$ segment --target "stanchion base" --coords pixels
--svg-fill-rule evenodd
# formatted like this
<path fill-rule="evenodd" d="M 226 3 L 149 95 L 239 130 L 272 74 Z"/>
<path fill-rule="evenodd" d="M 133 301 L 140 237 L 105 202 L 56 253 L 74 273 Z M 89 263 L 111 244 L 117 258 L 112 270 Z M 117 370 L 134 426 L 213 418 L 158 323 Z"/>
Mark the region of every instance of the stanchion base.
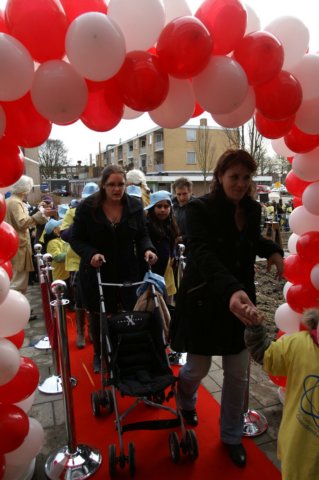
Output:
<path fill-rule="evenodd" d="M 61 378 L 60 376 L 52 375 L 46 379 L 38 386 L 38 390 L 43 393 L 48 394 L 59 394 L 63 391 Z"/>
<path fill-rule="evenodd" d="M 47 350 L 51 349 L 51 346 L 49 338 L 46 336 L 45 336 L 37 342 L 34 346 L 34 348 L 42 350 Z"/>
<path fill-rule="evenodd" d="M 64 446 L 59 450 L 49 456 L 45 464 L 45 472 L 48 478 L 52 480 L 82 480 L 91 477 L 99 468 L 102 462 L 102 457 L 99 451 L 86 445 L 81 444 L 77 446 L 74 453 L 69 452 L 68 446 Z"/>
<path fill-rule="evenodd" d="M 257 411 L 249 409 L 244 415 L 243 435 L 248 437 L 252 437 L 260 435 L 265 432 L 268 428 L 268 423 L 266 419 L 263 414 L 257 412 Z"/>

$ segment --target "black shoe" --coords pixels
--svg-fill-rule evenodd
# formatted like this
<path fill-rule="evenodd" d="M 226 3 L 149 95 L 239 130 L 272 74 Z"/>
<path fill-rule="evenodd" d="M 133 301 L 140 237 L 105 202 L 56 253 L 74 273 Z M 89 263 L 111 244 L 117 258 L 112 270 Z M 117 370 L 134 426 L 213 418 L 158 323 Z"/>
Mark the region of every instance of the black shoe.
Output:
<path fill-rule="evenodd" d="M 101 369 L 101 360 L 99 355 L 95 354 L 94 353 L 93 362 L 93 367 L 94 373 L 100 373 Z"/>
<path fill-rule="evenodd" d="M 187 410 L 181 409 L 181 413 L 185 423 L 191 426 L 197 426 L 198 424 L 198 419 L 197 412 L 195 409 L 191 410 Z"/>
<path fill-rule="evenodd" d="M 226 447 L 228 451 L 229 456 L 233 463 L 240 467 L 244 467 L 246 464 L 246 452 L 244 446 L 241 444 L 225 444 Z"/>

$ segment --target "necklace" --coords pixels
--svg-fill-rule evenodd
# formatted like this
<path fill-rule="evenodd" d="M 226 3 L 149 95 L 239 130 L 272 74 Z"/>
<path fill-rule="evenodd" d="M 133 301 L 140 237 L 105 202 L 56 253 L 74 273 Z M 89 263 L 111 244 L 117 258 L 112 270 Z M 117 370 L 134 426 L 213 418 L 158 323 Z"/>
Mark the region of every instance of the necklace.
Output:
<path fill-rule="evenodd" d="M 113 210 L 115 209 L 111 209 L 106 205 L 104 205 L 103 208 L 105 214 L 108 220 L 113 228 L 116 228 L 120 221 L 122 216 L 122 208 L 118 209 L 118 207 L 115 212 Z"/>

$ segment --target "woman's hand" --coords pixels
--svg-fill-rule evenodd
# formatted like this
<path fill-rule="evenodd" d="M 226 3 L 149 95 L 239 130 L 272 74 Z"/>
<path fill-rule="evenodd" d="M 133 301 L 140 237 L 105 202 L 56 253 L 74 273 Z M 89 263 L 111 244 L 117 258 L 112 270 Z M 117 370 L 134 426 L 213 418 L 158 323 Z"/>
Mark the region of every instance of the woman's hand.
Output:
<path fill-rule="evenodd" d="M 95 268 L 97 268 L 101 266 L 106 261 L 104 256 L 102 254 L 96 253 L 98 254 L 93 255 L 92 259 L 91 257 L 90 265 Z"/>
<path fill-rule="evenodd" d="M 144 255 L 144 258 L 146 262 L 150 265 L 154 265 L 157 262 L 158 258 L 156 254 L 150 250 L 147 250 Z"/>
<path fill-rule="evenodd" d="M 267 263 L 267 272 L 270 272 L 272 265 L 275 265 L 276 269 L 275 278 L 279 280 L 281 280 L 283 275 L 284 266 L 283 257 L 278 253 L 274 253 L 268 258 Z"/>
<path fill-rule="evenodd" d="M 239 290 L 232 295 L 230 299 L 229 306 L 230 311 L 243 323 L 247 326 L 259 324 L 260 322 L 260 317 L 257 310 L 256 306 L 252 303 L 245 291 Z"/>

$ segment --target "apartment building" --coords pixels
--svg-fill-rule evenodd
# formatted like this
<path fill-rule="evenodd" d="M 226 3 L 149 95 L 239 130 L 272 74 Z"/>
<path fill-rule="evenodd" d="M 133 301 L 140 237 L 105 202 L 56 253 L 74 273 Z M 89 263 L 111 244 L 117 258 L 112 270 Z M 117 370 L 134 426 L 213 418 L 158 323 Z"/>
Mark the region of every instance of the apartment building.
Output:
<path fill-rule="evenodd" d="M 211 180 L 212 172 L 217 160 L 224 150 L 230 147 L 230 140 L 224 129 L 218 126 L 207 126 L 207 119 L 201 119 L 200 125 L 189 125 L 174 129 L 155 127 L 141 134 L 117 144 L 109 145 L 96 156 L 96 166 L 101 167 L 111 164 L 120 164 L 126 171 L 135 168 L 139 168 L 146 174 L 149 187 L 154 191 L 165 189 L 171 191 L 173 182 L 181 176 L 186 176 L 193 181 L 195 195 L 204 193 L 204 170 L 206 171 L 207 181 Z M 206 159 L 206 169 L 204 165 Z"/>

